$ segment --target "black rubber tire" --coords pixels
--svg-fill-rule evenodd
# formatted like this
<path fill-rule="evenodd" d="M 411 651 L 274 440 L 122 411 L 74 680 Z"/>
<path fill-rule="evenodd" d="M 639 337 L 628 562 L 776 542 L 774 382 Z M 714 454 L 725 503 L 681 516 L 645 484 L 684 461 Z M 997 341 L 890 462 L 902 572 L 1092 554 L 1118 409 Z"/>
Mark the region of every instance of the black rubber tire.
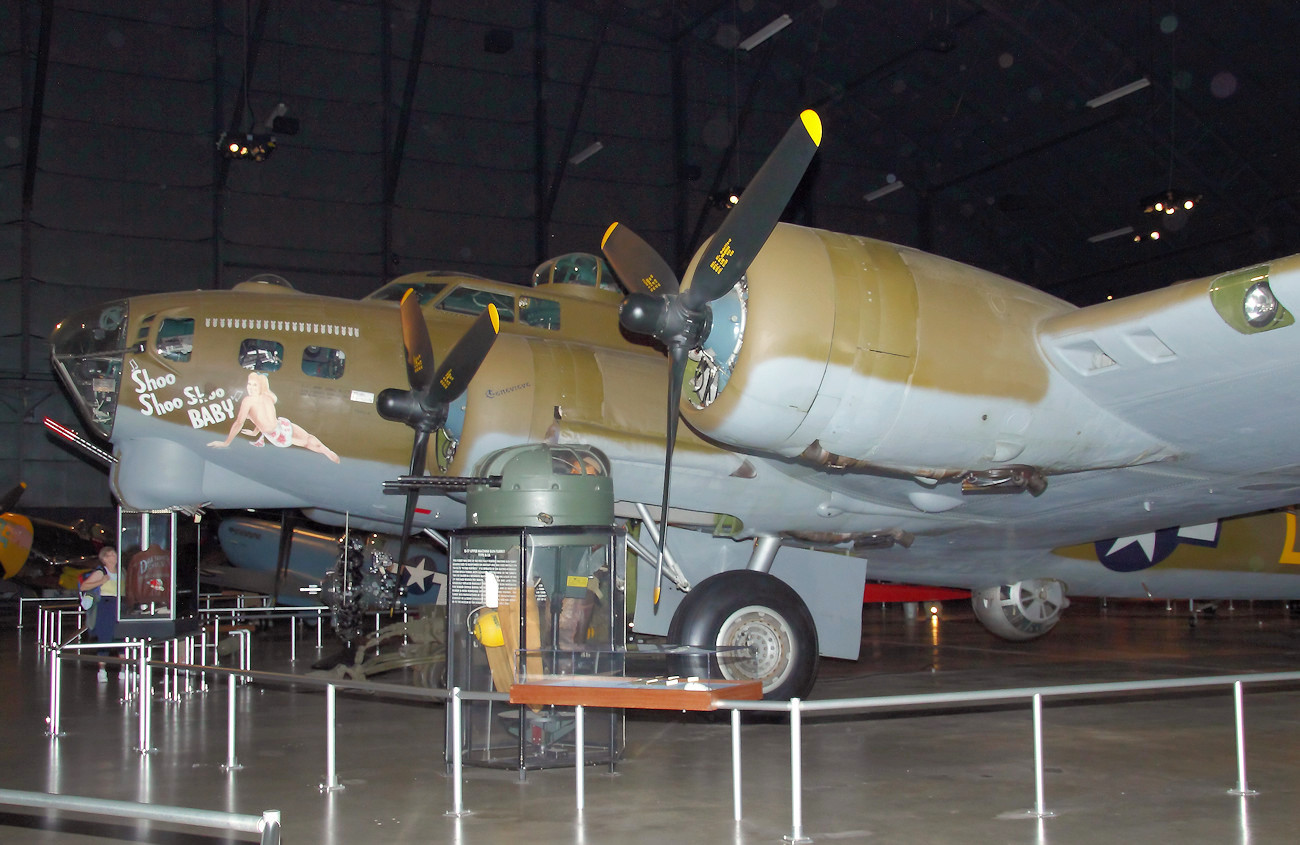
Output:
<path fill-rule="evenodd" d="M 755 662 L 738 665 L 732 660 L 723 666 L 723 676 L 731 680 L 754 679 L 764 680 L 764 699 L 781 700 L 805 696 L 810 692 L 818 672 L 819 652 L 816 628 L 807 606 L 791 587 L 771 574 L 747 570 L 734 570 L 713 575 L 695 586 L 680 604 L 669 627 L 669 642 L 712 649 L 743 644 L 759 644 L 761 653 Z"/>

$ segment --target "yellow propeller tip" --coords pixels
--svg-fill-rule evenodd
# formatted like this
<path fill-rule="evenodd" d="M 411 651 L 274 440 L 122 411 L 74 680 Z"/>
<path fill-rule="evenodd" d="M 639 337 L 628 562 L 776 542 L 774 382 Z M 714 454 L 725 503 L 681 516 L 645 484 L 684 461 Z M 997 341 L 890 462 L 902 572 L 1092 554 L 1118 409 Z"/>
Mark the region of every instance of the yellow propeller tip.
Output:
<path fill-rule="evenodd" d="M 606 243 L 615 229 L 620 224 L 617 222 L 613 222 L 607 229 L 602 238 L 601 245 L 602 251 Z"/>
<path fill-rule="evenodd" d="M 822 135 L 822 126 L 819 115 L 813 110 L 809 109 L 801 113 L 800 118 L 804 125 L 807 132 L 815 145 L 819 146 Z"/>
<path fill-rule="evenodd" d="M 655 587 L 653 595 L 653 603 L 656 607 L 658 604 L 660 599 L 661 587 Z"/>
<path fill-rule="evenodd" d="M 498 310 L 494 303 L 489 303 L 488 308 L 494 333 L 499 333 L 499 327 L 500 323 Z"/>

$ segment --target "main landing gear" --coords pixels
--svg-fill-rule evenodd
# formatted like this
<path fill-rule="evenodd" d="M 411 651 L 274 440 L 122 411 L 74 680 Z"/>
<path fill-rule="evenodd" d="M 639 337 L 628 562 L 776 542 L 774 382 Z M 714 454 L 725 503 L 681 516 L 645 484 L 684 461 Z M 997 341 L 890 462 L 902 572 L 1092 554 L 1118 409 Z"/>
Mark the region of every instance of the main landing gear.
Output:
<path fill-rule="evenodd" d="M 765 699 L 781 700 L 807 696 L 818 672 L 819 653 L 817 633 L 811 614 L 802 600 L 792 588 L 771 574 L 749 570 L 734 570 L 720 573 L 703 580 L 688 593 L 675 613 L 668 632 L 669 642 L 715 649 L 726 649 L 738 646 L 748 647 L 748 651 L 735 654 L 719 653 L 719 663 L 723 677 L 730 680 L 761 680 Z"/>

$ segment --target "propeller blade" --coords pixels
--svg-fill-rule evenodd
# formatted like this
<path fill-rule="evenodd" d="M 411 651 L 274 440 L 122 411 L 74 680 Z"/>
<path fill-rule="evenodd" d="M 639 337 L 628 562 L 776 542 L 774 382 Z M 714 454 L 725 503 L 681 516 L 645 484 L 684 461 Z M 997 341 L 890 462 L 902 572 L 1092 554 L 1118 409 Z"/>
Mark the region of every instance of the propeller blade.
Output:
<path fill-rule="evenodd" d="M 20 482 L 9 490 L 0 500 L 0 512 L 8 512 L 12 510 L 25 491 L 27 484 L 24 482 Z"/>
<path fill-rule="evenodd" d="M 397 560 L 399 567 L 405 564 L 419 493 L 418 489 L 411 489 L 407 492 Z M 423 426 L 416 427 L 409 472 L 410 476 L 424 475 L 425 463 L 430 430 Z"/>
<path fill-rule="evenodd" d="M 684 379 L 684 373 L 689 350 L 683 345 L 677 344 L 669 347 L 670 366 L 667 411 L 667 427 L 664 472 L 664 479 L 659 528 L 659 552 L 656 564 L 656 571 L 653 598 L 653 605 L 657 608 L 660 597 L 669 508 L 669 497 L 672 461 L 679 422 L 679 405 Z"/>
<path fill-rule="evenodd" d="M 499 331 L 500 319 L 495 305 L 489 304 L 486 310 L 480 314 L 473 325 L 451 350 L 441 366 L 435 370 L 436 380 L 430 387 L 427 395 L 429 403 L 448 403 L 459 397 L 467 388 L 474 375 L 492 347 Z"/>
<path fill-rule="evenodd" d="M 400 302 L 402 335 L 406 358 L 408 382 L 411 388 L 418 393 L 425 393 L 433 382 L 434 374 L 433 368 L 434 356 L 429 333 L 414 289 L 408 289 Z"/>
<path fill-rule="evenodd" d="M 739 280 L 770 235 L 803 176 L 820 143 L 822 132 L 820 119 L 814 110 L 805 110 L 768 157 L 710 242 L 692 276 L 690 286 L 683 294 L 684 304 L 689 310 L 695 310 L 725 294 Z"/>
<path fill-rule="evenodd" d="M 633 294 L 640 292 L 660 297 L 678 293 L 680 285 L 675 274 L 661 255 L 632 230 L 615 222 L 607 230 L 602 240 L 601 248 L 616 274 L 624 283 L 628 291 Z"/>

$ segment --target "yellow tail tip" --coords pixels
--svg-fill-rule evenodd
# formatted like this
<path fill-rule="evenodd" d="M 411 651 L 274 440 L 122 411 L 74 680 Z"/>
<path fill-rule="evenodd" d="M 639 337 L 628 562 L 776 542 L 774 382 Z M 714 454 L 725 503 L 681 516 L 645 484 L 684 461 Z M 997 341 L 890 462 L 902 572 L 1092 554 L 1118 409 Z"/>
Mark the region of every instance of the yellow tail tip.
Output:
<path fill-rule="evenodd" d="M 800 118 L 804 125 L 807 132 L 815 145 L 819 146 L 822 136 L 822 126 L 819 115 L 813 109 L 807 109 L 801 113 Z"/>

